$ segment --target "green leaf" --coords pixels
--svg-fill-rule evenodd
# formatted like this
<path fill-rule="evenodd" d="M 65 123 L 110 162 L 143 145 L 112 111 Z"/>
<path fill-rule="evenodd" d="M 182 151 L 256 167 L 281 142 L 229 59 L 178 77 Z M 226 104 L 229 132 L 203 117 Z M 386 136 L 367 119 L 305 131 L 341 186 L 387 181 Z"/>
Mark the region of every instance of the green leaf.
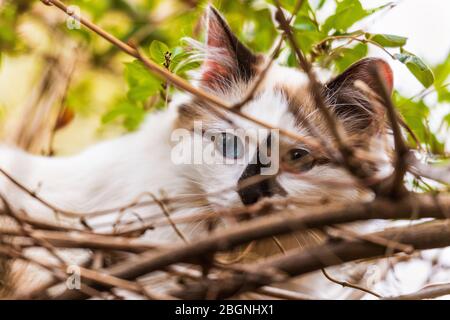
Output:
<path fill-rule="evenodd" d="M 320 42 L 322 40 L 327 36 L 323 33 L 318 31 L 297 31 L 295 34 L 298 44 L 301 50 L 306 53 L 310 53 L 313 46 Z"/>
<path fill-rule="evenodd" d="M 439 64 L 432 69 L 435 76 L 434 86 L 437 93 L 438 98 L 438 102 L 442 103 L 443 102 L 450 102 L 450 82 L 448 81 L 450 76 L 450 52 L 441 64 Z"/>
<path fill-rule="evenodd" d="M 317 9 L 321 9 L 325 3 L 327 1 L 325 0 L 320 0 L 317 6 Z"/>
<path fill-rule="evenodd" d="M 291 12 L 294 8 L 296 4 L 296 0 L 279 0 L 281 7 Z"/>
<path fill-rule="evenodd" d="M 378 7 L 372 8 L 373 9 L 369 9 L 366 11 L 370 14 L 372 14 L 378 11 L 388 7 L 392 8 L 396 5 L 394 1 L 390 2 L 389 2 Z"/>
<path fill-rule="evenodd" d="M 161 64 L 165 62 L 165 54 L 170 51 L 168 46 L 164 43 L 160 41 L 156 40 L 153 40 L 150 46 L 150 54 L 153 60 L 158 63 Z"/>
<path fill-rule="evenodd" d="M 308 20 L 305 20 L 294 24 L 293 27 L 294 30 L 305 31 L 313 31 L 317 30 L 315 23 L 308 18 Z"/>
<path fill-rule="evenodd" d="M 293 25 L 293 29 L 295 32 L 295 36 L 299 45 L 303 52 L 308 53 L 311 51 L 312 47 L 326 37 L 326 34 L 320 31 L 316 21 L 310 17 L 310 11 L 311 9 L 308 2 L 304 2 L 302 9 L 305 11 L 301 11 L 296 17 L 295 21 Z"/>
<path fill-rule="evenodd" d="M 303 31 L 318 31 L 318 29 L 316 23 L 309 17 L 305 15 L 298 15 L 296 19 L 294 24 L 293 27 L 294 30 Z"/>
<path fill-rule="evenodd" d="M 128 101 L 119 101 L 119 103 L 103 116 L 101 120 L 103 124 L 107 124 L 112 122 L 118 119 L 118 118 L 122 118 L 123 124 L 127 130 L 131 131 L 137 129 L 142 122 L 145 117 L 145 110 L 138 105 L 131 103 Z"/>
<path fill-rule="evenodd" d="M 198 60 L 194 59 L 190 59 L 190 53 L 186 52 L 180 47 L 176 47 L 171 50 L 172 54 L 170 68 L 170 70 L 178 75 L 184 75 L 187 71 L 195 69 L 199 67 L 200 66 L 200 62 Z"/>
<path fill-rule="evenodd" d="M 125 63 L 125 78 L 128 84 L 131 85 L 136 85 L 140 83 L 141 82 L 147 81 L 147 79 L 152 78 L 153 78 L 153 76 L 148 70 L 140 61 L 136 60 L 133 61 L 128 63 Z"/>
<path fill-rule="evenodd" d="M 359 0 L 336 0 L 337 6 L 334 14 L 328 17 L 322 27 L 322 31 L 327 33 L 333 29 L 339 33 L 347 31 L 353 24 L 374 13 L 382 9 L 392 5 L 392 3 L 388 3 L 378 7 L 370 9 L 364 9 L 361 4 Z"/>
<path fill-rule="evenodd" d="M 293 67 L 297 66 L 297 62 L 295 54 L 293 51 L 294 50 L 289 49 L 289 53 L 286 62 L 287 66 L 292 67 Z"/>
<path fill-rule="evenodd" d="M 410 71 L 416 78 L 416 79 L 420 81 L 425 88 L 430 87 L 434 82 L 434 76 L 432 71 L 420 58 L 413 54 L 403 49 L 402 48 L 401 52 L 394 55 L 396 59 L 405 64 Z"/>
<path fill-rule="evenodd" d="M 415 134 L 422 143 L 426 143 L 428 135 L 428 129 L 426 125 L 426 120 L 430 113 L 429 107 L 421 100 L 416 102 L 401 96 L 396 92 L 394 95 L 395 104 L 400 112 L 404 119 L 407 124 Z"/>
<path fill-rule="evenodd" d="M 352 48 L 342 48 L 339 53 L 338 58 L 335 59 L 335 65 L 338 72 L 340 73 L 342 72 L 355 62 L 367 56 L 368 50 L 368 45 L 360 43 Z"/>
<path fill-rule="evenodd" d="M 405 45 L 408 38 L 395 35 L 387 34 L 374 34 L 366 33 L 365 35 L 366 39 L 373 41 L 379 44 L 384 47 L 401 47 Z"/>
<path fill-rule="evenodd" d="M 435 76 L 435 86 L 439 86 L 445 83 L 450 76 L 450 52 L 444 61 L 433 68 L 433 72 Z"/>
<path fill-rule="evenodd" d="M 182 75 L 186 74 L 186 72 L 191 70 L 198 69 L 201 65 L 202 64 L 198 61 L 193 61 L 185 60 L 187 61 L 182 61 L 178 64 L 174 70 L 177 75 Z"/>
<path fill-rule="evenodd" d="M 323 26 L 323 31 L 328 32 L 333 29 L 337 31 L 345 31 L 358 21 L 364 18 L 370 14 L 370 12 L 364 9 L 361 4 L 359 0 L 341 0 L 337 2 L 336 13 L 327 18 Z"/>
<path fill-rule="evenodd" d="M 438 97 L 438 102 L 442 103 L 445 102 L 450 102 L 450 92 L 448 88 L 448 86 L 440 86 L 442 87 L 438 87 L 436 90 Z"/>
<path fill-rule="evenodd" d="M 158 87 L 153 86 L 141 85 L 139 86 L 135 86 L 131 88 L 128 92 L 127 96 L 130 100 L 135 101 L 143 101 L 147 100 L 147 98 L 158 92 Z"/>
<path fill-rule="evenodd" d="M 450 113 L 448 114 L 442 119 L 442 123 L 444 123 L 448 126 L 446 127 L 450 127 Z"/>
<path fill-rule="evenodd" d="M 145 66 L 139 61 L 136 60 L 130 63 L 126 63 L 125 71 L 125 75 L 129 88 L 128 94 L 128 98 L 133 101 L 145 101 L 150 96 L 155 94 L 159 91 L 161 83 L 156 77 L 151 74 Z"/>
<path fill-rule="evenodd" d="M 442 154 L 444 151 L 444 144 L 438 140 L 435 134 L 430 131 L 428 124 L 430 113 L 430 108 L 423 100 L 415 101 L 403 97 L 398 94 L 398 92 L 394 92 L 394 98 L 395 104 L 408 125 L 417 137 L 421 143 L 424 143 L 429 151 L 435 154 Z M 413 139 L 409 137 L 410 144 L 414 144 Z"/>

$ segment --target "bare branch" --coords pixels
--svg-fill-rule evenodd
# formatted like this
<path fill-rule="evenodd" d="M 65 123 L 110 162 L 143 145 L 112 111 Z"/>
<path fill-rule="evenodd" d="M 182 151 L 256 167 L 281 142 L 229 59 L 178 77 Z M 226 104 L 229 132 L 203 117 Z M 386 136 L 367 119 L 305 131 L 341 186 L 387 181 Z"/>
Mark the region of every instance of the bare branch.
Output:
<path fill-rule="evenodd" d="M 342 286 L 343 287 L 347 287 L 362 291 L 366 293 L 368 293 L 378 298 L 382 298 L 382 296 L 373 291 L 370 290 L 361 286 L 347 282 L 348 281 L 342 281 L 334 278 L 327 273 L 325 269 L 321 269 L 322 272 L 327 279 L 332 282 Z"/>
<path fill-rule="evenodd" d="M 437 218 L 444 218 L 449 214 L 450 204 L 449 196 L 442 195 L 434 197 L 427 195 L 415 195 L 410 198 L 392 202 L 385 199 L 377 199 L 370 203 L 364 203 L 345 205 L 335 208 L 314 208 L 308 211 L 308 215 L 302 214 L 294 215 L 290 214 L 286 215 L 280 213 L 276 215 L 254 220 L 230 230 L 221 230 L 211 234 L 206 238 L 198 240 L 189 244 L 156 253 L 144 253 L 138 258 L 123 263 L 105 271 L 117 277 L 128 279 L 132 279 L 156 270 L 160 270 L 173 263 L 186 262 L 192 261 L 196 257 L 201 257 L 213 252 L 229 250 L 239 245 L 265 238 L 307 229 L 319 228 L 324 226 L 370 219 L 409 219 L 413 210 L 416 218 L 432 217 Z M 66 292 L 67 297 L 73 298 L 80 297 L 79 293 L 73 292 Z M 403 243 L 400 238 L 394 240 Z M 367 245 L 376 245 L 371 242 Z"/>
<path fill-rule="evenodd" d="M 356 260 L 380 257 L 386 255 L 386 247 L 358 240 L 346 240 L 348 241 L 330 242 L 315 248 L 313 253 L 308 250 L 291 250 L 287 255 L 271 258 L 263 262 L 242 266 L 250 270 L 278 270 L 286 273 L 293 277 L 330 266 Z M 420 250 L 450 246 L 450 235 L 449 220 L 430 223 L 426 223 L 405 228 L 394 228 L 372 234 L 378 237 L 400 241 L 405 244 L 409 244 Z M 234 274 L 218 282 L 211 281 L 194 285 L 187 289 L 175 291 L 172 294 L 179 298 L 200 299 L 204 297 L 209 287 L 213 286 L 218 299 L 222 299 L 236 294 L 254 290 L 264 285 L 269 285 L 272 281 L 260 282 L 243 272 L 238 274 Z M 319 257 L 332 255 L 338 259 L 320 259 Z"/>
<path fill-rule="evenodd" d="M 381 90 L 381 97 L 383 104 L 387 109 L 387 113 L 391 126 L 394 138 L 395 149 L 396 155 L 395 168 L 392 179 L 390 192 L 392 196 L 401 196 L 405 194 L 405 188 L 403 182 L 404 176 L 408 168 L 407 159 L 409 149 L 404 142 L 397 115 L 397 113 L 393 104 L 385 82 L 382 77 L 380 69 L 375 64 L 371 71 L 376 79 L 378 86 Z"/>
<path fill-rule="evenodd" d="M 442 284 L 429 285 L 414 293 L 407 294 L 394 297 L 384 298 L 387 300 L 414 300 L 431 299 L 439 297 L 446 295 L 450 295 L 450 283 L 444 283 Z"/>
<path fill-rule="evenodd" d="M 276 128 L 265 122 L 243 113 L 227 104 L 217 97 L 193 86 L 188 82 L 140 54 L 138 50 L 123 42 L 88 20 L 71 12 L 60 0 L 40 0 L 47 5 L 54 5 L 65 13 L 76 19 L 85 26 L 116 46 L 123 51 L 133 57 L 139 60 L 151 71 L 156 75 L 161 78 L 168 81 L 172 84 L 180 89 L 184 90 L 201 99 L 212 104 L 216 108 L 222 109 L 224 111 L 228 111 L 242 118 L 255 123 L 265 128 L 272 129 L 278 129 L 283 136 L 305 143 L 314 149 L 321 150 L 322 148 L 320 144 L 314 139 L 310 138 L 305 138 L 295 133 L 278 128 Z"/>

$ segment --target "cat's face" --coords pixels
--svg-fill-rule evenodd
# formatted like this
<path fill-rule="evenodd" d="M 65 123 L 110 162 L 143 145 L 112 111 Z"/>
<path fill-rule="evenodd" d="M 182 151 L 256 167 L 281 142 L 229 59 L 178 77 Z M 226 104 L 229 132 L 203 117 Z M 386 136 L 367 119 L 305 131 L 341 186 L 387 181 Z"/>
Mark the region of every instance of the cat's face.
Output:
<path fill-rule="evenodd" d="M 314 150 L 306 143 L 280 137 L 277 131 L 270 130 L 229 112 L 226 120 L 205 108 L 205 103 L 196 98 L 180 105 L 178 127 L 188 130 L 192 139 L 190 146 L 197 158 L 187 162 L 183 172 L 191 183 L 193 189 L 206 194 L 209 204 L 216 208 L 250 205 L 264 198 L 291 197 L 304 204 L 316 204 L 320 201 L 351 200 L 362 196 L 360 190 L 351 185 L 352 179 L 344 169 L 332 164 L 326 153 Z M 241 109 L 242 113 L 268 124 L 275 128 L 281 128 L 306 138 L 319 134 L 325 140 L 331 142 L 333 138 L 320 111 L 315 106 L 308 85 L 308 77 L 298 69 L 284 67 L 274 63 L 266 74 L 253 99 Z M 267 58 L 252 53 L 236 38 L 220 15 L 214 9 L 209 8 L 207 24 L 207 49 L 213 54 L 208 54 L 201 72 L 200 87 L 217 96 L 231 105 L 242 100 L 267 62 Z M 388 84 L 392 85 L 392 75 L 387 64 L 380 59 L 365 59 L 355 64 L 342 74 L 326 84 L 324 95 L 330 107 L 342 123 L 349 143 L 368 149 L 373 139 L 380 131 L 380 121 L 376 121 L 371 105 L 360 91 L 353 86 L 355 80 L 361 80 L 374 90 L 373 82 L 367 70 L 371 63 L 379 64 L 385 72 Z M 305 123 L 305 119 L 314 128 L 314 132 Z"/>

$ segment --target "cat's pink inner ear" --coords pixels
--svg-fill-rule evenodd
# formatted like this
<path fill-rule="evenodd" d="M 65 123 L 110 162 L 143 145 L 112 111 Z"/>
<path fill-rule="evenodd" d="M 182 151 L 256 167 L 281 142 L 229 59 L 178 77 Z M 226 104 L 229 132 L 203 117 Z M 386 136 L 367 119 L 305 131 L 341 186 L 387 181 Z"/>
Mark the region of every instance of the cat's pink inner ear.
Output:
<path fill-rule="evenodd" d="M 207 33 L 206 37 L 207 51 L 207 58 L 204 62 L 202 80 L 207 83 L 212 83 L 221 78 L 226 78 L 231 71 L 230 68 L 230 62 L 232 62 L 232 54 L 229 42 L 230 40 L 227 36 L 227 26 L 218 13 L 214 8 L 208 6 L 207 13 Z M 216 59 L 220 55 L 223 59 Z"/>
<path fill-rule="evenodd" d="M 206 13 L 206 23 L 207 33 L 206 37 L 207 53 L 207 57 L 203 64 L 202 77 L 202 82 L 205 86 L 214 88 L 225 83 L 230 83 L 234 80 L 241 80 L 248 81 L 252 75 L 254 65 L 258 58 L 243 44 L 239 40 L 235 34 L 231 30 L 227 23 L 220 13 L 214 7 L 209 6 Z"/>
<path fill-rule="evenodd" d="M 212 60 L 209 60 L 205 62 L 204 66 L 204 70 L 202 74 L 202 81 L 205 83 L 211 84 L 221 78 L 227 78 L 229 73 L 229 70 L 224 66 Z"/>
<path fill-rule="evenodd" d="M 376 60 L 377 67 L 378 67 L 382 77 L 384 80 L 386 85 L 389 92 L 390 93 L 392 93 L 394 81 L 393 78 L 393 72 L 390 66 L 386 61 L 379 59 Z"/>
<path fill-rule="evenodd" d="M 226 36 L 226 32 L 227 32 L 225 23 L 215 10 L 210 7 L 207 14 L 207 43 L 208 47 L 215 48 L 227 48 L 229 44 L 229 41 Z"/>

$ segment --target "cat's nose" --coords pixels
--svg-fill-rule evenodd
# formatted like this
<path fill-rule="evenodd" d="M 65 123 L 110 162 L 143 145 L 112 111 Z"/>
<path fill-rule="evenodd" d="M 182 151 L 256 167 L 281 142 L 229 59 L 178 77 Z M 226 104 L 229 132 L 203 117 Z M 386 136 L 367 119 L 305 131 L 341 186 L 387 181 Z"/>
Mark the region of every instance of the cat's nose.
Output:
<path fill-rule="evenodd" d="M 261 198 L 265 196 L 270 197 L 271 196 L 268 185 L 265 178 L 267 178 L 260 175 L 261 169 L 260 164 L 249 164 L 246 168 L 241 176 L 238 181 L 238 193 L 244 205 L 250 205 L 257 202 Z M 251 179 L 255 179 L 252 182 Z"/>
<path fill-rule="evenodd" d="M 285 195 L 285 191 L 276 181 L 274 176 L 267 176 L 261 175 L 261 168 L 271 166 L 258 163 L 256 164 L 249 164 L 244 171 L 238 181 L 238 193 L 244 205 L 250 205 L 258 202 L 261 198 L 266 197 L 271 197 L 276 194 Z"/>

